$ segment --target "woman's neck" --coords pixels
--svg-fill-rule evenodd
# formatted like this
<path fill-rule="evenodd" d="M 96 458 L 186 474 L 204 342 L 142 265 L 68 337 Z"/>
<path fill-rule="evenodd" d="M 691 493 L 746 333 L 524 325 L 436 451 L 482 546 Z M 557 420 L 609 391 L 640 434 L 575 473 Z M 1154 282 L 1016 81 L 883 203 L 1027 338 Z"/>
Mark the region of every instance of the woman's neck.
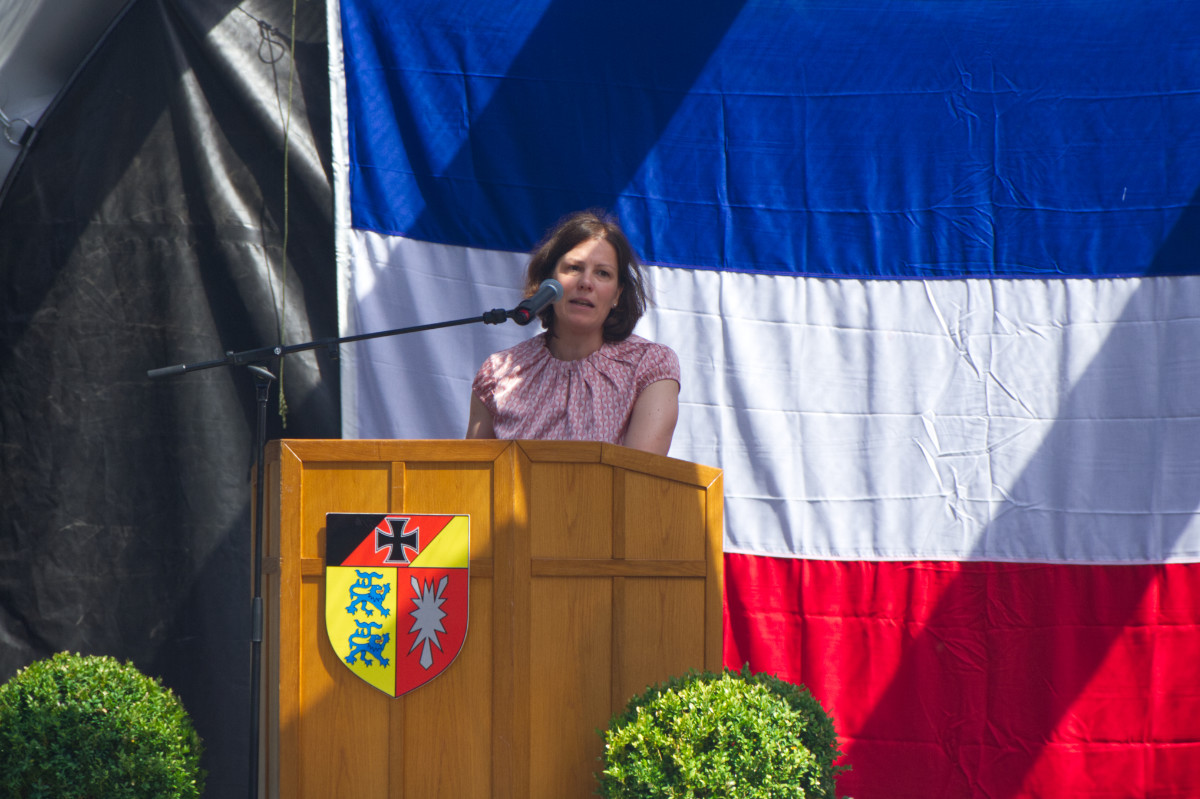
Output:
<path fill-rule="evenodd" d="M 586 336 L 574 335 L 566 331 L 560 331 L 556 334 L 548 336 L 548 346 L 553 356 L 558 360 L 569 361 L 581 360 L 598 351 L 603 345 L 603 335 L 598 331 L 593 335 Z"/>

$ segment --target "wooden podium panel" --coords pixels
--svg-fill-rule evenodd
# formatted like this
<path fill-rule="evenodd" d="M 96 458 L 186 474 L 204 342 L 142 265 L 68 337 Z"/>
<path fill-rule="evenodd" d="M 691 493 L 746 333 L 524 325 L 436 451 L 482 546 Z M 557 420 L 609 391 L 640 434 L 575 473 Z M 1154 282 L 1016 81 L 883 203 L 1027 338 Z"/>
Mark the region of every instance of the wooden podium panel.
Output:
<path fill-rule="evenodd" d="M 573 442 L 284 440 L 269 445 L 265 496 L 263 692 L 263 795 L 287 799 L 481 797 L 552 799 L 591 795 L 603 745 L 596 731 L 647 685 L 694 668 L 720 669 L 722 624 L 722 479 L 720 470 L 606 444 Z M 362 681 L 340 662 L 325 633 L 324 560 L 325 514 L 332 512 L 469 514 L 471 527 L 469 621 L 464 649 L 443 674 L 400 698 L 390 697 Z"/>

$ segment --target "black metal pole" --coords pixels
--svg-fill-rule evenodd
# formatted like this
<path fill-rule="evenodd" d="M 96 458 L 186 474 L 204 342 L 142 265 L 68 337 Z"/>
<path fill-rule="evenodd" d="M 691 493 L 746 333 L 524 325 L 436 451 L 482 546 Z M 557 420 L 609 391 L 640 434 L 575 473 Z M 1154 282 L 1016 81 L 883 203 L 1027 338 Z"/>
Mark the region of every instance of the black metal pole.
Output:
<path fill-rule="evenodd" d="M 251 628 L 250 739 L 249 798 L 258 797 L 261 713 L 261 662 L 264 627 L 262 595 L 262 566 L 264 522 L 266 419 L 270 385 L 276 379 L 275 375 L 261 366 L 249 365 L 248 369 L 255 374 L 257 411 L 255 460 L 256 464 L 254 530 L 254 546 L 252 576 Z"/>

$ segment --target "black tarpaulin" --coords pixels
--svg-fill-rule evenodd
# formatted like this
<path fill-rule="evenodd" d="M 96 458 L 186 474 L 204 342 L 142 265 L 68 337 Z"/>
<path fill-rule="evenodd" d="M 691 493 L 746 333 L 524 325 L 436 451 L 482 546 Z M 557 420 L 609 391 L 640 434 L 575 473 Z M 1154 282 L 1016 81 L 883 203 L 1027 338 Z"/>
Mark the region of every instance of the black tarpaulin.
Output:
<path fill-rule="evenodd" d="M 295 343 L 336 334 L 324 3 L 299 1 L 295 32 L 295 75 L 289 54 L 292 3 L 278 0 L 139 0 L 131 3 L 43 119 L 0 201 L 0 681 L 34 660 L 62 650 L 127 658 L 180 694 L 207 745 L 208 796 L 245 795 L 248 762 L 251 521 L 249 479 L 254 446 L 254 386 L 246 369 L 217 368 L 159 381 L 147 379 L 146 370 L 276 343 Z M 269 437 L 338 437 L 340 428 L 336 362 L 311 352 L 288 357 L 282 373 L 288 407 L 286 432 L 272 411 Z M 285 123 L 288 119 L 291 77 L 288 193 L 284 192 Z M 289 221 L 286 266 L 283 251 L 285 212 Z"/>

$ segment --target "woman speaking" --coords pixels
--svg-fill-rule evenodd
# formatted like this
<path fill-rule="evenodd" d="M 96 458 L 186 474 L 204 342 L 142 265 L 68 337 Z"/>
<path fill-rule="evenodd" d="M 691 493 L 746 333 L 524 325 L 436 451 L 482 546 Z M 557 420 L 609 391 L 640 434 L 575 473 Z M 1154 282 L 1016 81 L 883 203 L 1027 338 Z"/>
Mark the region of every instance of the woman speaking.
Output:
<path fill-rule="evenodd" d="M 562 297 L 539 313 L 545 333 L 489 357 L 480 368 L 473 383 L 467 438 L 544 439 L 610 442 L 664 455 L 669 449 L 677 418 L 680 372 L 678 358 L 671 349 L 631 333 L 646 309 L 647 294 L 637 257 L 617 222 L 591 210 L 569 215 L 554 228 L 532 253 L 525 280 L 526 297 L 532 295 L 546 278 L 555 278 L 563 287 Z"/>

